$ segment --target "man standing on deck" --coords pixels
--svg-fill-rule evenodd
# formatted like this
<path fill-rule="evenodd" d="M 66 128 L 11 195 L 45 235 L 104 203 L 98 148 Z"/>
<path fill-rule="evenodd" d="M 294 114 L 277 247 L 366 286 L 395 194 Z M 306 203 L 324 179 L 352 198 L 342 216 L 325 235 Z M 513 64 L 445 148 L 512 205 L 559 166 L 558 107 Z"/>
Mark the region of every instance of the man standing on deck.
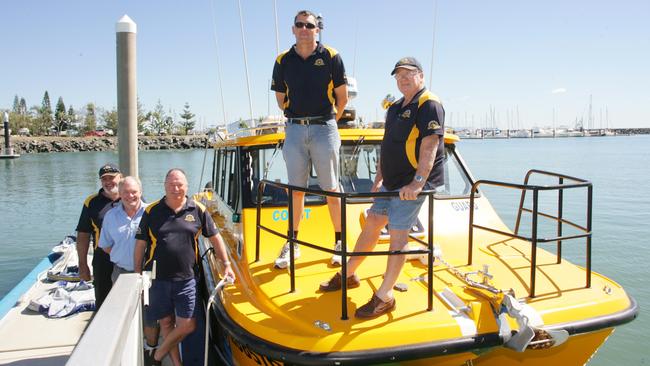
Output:
<path fill-rule="evenodd" d="M 98 311 L 109 292 L 112 286 L 111 276 L 113 268 L 109 255 L 102 250 L 97 250 L 104 216 L 114 205 L 119 198 L 118 185 L 122 175 L 116 164 L 108 163 L 100 168 L 99 173 L 102 188 L 97 193 L 90 196 L 85 200 L 76 230 L 77 234 L 77 243 L 76 247 L 79 259 L 79 275 L 82 280 L 90 281 L 91 277 L 87 261 L 87 257 L 91 240 L 91 233 L 94 244 L 94 254 L 92 260 L 96 309 Z"/>
<path fill-rule="evenodd" d="M 354 252 L 367 252 L 373 250 L 379 238 L 382 229 L 388 224 L 391 251 L 403 250 L 407 246 L 409 229 L 414 225 L 425 197 L 417 197 L 421 191 L 434 189 L 444 183 L 444 109 L 438 98 L 425 88 L 421 64 L 414 57 L 406 57 L 399 60 L 391 73 L 396 78 L 398 88 L 404 96 L 389 107 L 386 117 L 385 132 L 381 147 L 380 161 L 372 189 L 373 192 L 399 192 L 399 197 L 375 198 L 355 247 Z M 388 313 L 395 308 L 393 289 L 405 262 L 405 255 L 389 255 L 382 283 L 368 303 L 358 308 L 355 313 L 356 318 L 372 318 Z M 348 261 L 346 284 L 349 289 L 360 286 L 360 281 L 355 272 L 365 257 L 353 256 Z M 342 283 L 341 273 L 336 273 L 332 279 L 320 285 L 320 290 L 325 292 L 340 290 Z"/>
<path fill-rule="evenodd" d="M 118 187 L 120 200 L 105 216 L 98 246 L 110 255 L 110 259 L 113 264 L 112 281 L 114 284 L 119 275 L 123 273 L 133 273 L 134 265 L 135 235 L 139 225 L 146 206 L 141 199 L 142 191 L 141 183 L 139 178 L 128 176 L 119 181 Z"/>
<path fill-rule="evenodd" d="M 198 239 L 200 234 L 208 238 L 224 269 L 224 277 L 230 277 L 234 280 L 235 276 L 228 258 L 225 245 L 212 218 L 203 205 L 187 197 L 188 182 L 183 171 L 179 169 L 170 169 L 165 178 L 165 196 L 147 207 L 141 221 L 136 237 L 136 246 L 134 256 L 135 273 L 141 273 L 144 265 L 146 270 L 152 270 L 153 262 L 157 261 L 155 278 L 149 291 L 150 304 L 145 309 L 145 324 L 152 324 L 159 320 L 163 342 L 159 347 L 147 355 L 154 364 L 158 364 L 168 353 L 174 365 L 182 365 L 177 345 L 196 328 L 195 308 L 200 305 L 196 298 L 196 284 L 195 273 L 198 257 Z M 157 347 L 157 329 L 145 325 L 145 336 L 148 347 Z M 148 253 L 145 258 L 145 247 Z"/>
<path fill-rule="evenodd" d="M 317 41 L 317 36 L 320 32 L 316 14 L 302 9 L 294 18 L 292 29 L 296 42 L 291 48 L 278 56 L 274 65 L 271 89 L 275 92 L 278 105 L 287 118 L 283 155 L 286 164 L 289 184 L 307 188 L 311 162 L 314 166 L 321 190 L 338 192 L 339 149 L 341 144 L 336 121 L 341 117 L 348 99 L 345 69 L 340 55 L 336 50 Z M 341 227 L 340 222 L 340 200 L 335 197 L 327 197 L 328 208 L 335 231 L 335 249 L 340 250 Z M 298 231 L 304 208 L 304 192 L 293 192 L 293 212 L 294 234 L 298 237 Z M 286 268 L 289 261 L 289 243 L 285 243 L 275 263 L 275 268 Z M 340 265 L 341 261 L 340 256 L 334 256 L 331 264 Z M 296 259 L 301 255 L 297 244 L 294 252 Z"/>

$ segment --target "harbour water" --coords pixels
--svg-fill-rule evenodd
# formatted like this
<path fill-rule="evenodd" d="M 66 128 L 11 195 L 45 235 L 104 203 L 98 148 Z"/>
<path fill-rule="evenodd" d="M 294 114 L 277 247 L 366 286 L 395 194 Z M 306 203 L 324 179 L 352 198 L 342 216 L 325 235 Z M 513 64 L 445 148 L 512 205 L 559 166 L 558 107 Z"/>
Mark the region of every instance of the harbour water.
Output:
<path fill-rule="evenodd" d="M 650 182 L 650 170 L 646 162 L 650 160 L 650 136 L 623 136 L 617 137 L 546 139 L 469 140 L 459 142 L 459 150 L 476 178 L 522 183 L 527 170 L 533 168 L 557 172 L 588 179 L 594 184 L 593 245 L 593 270 L 617 280 L 639 303 L 642 310 L 638 319 L 619 328 L 592 360 L 589 365 L 642 365 L 650 363 L 650 353 L 645 345 L 643 329 L 650 329 L 650 321 L 644 316 L 646 303 L 650 302 L 650 293 L 648 264 L 650 260 L 650 196 L 645 192 Z M 0 161 L 0 187 L 2 194 L 0 209 L 0 297 L 2 297 L 46 255 L 52 247 L 67 234 L 73 233 L 84 198 L 98 189 L 97 170 L 105 162 L 118 160 L 117 154 L 109 152 L 27 154 L 16 160 Z M 145 151 L 140 153 L 140 175 L 143 182 L 145 200 L 152 201 L 162 197 L 164 173 L 171 167 L 182 167 L 188 174 L 191 193 L 203 186 L 210 175 L 211 153 L 207 154 L 207 165 L 201 182 L 202 166 L 205 155 L 203 150 L 183 151 Z M 512 197 L 486 189 L 487 196 L 506 218 L 513 218 Z M 567 257 L 578 264 L 584 260 L 584 244 L 565 244 Z"/>

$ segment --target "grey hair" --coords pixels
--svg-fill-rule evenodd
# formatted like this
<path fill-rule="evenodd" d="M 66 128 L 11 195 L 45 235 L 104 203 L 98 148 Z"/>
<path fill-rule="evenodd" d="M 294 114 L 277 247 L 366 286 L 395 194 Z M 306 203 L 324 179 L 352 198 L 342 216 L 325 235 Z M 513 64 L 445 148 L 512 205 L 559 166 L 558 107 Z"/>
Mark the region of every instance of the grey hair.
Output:
<path fill-rule="evenodd" d="M 118 185 L 118 189 L 120 192 L 127 181 L 130 181 L 136 183 L 138 186 L 141 193 L 142 191 L 142 186 L 141 182 L 139 178 L 134 176 L 125 176 L 119 181 Z"/>

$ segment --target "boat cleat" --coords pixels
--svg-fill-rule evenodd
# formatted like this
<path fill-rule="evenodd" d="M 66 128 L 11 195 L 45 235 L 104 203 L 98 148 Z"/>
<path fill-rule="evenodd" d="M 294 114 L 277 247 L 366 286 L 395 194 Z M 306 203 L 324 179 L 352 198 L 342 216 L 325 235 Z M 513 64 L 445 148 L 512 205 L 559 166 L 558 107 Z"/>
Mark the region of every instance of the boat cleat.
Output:
<path fill-rule="evenodd" d="M 330 325 L 329 324 L 329 323 L 318 320 L 317 320 L 315 321 L 314 322 L 314 326 L 315 326 L 321 329 L 329 332 L 332 330 Z"/>

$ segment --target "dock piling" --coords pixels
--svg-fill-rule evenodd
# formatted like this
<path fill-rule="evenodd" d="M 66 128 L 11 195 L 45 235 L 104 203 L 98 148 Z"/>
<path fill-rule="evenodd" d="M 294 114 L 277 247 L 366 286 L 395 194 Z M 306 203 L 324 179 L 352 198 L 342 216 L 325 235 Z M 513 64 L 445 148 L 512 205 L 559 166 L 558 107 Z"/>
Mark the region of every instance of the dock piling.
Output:
<path fill-rule="evenodd" d="M 120 169 L 127 175 L 138 176 L 138 141 L 137 118 L 137 89 L 136 66 L 136 41 L 137 25 L 125 14 L 116 24 L 116 49 L 117 71 L 117 95 L 118 117 L 118 148 Z"/>

